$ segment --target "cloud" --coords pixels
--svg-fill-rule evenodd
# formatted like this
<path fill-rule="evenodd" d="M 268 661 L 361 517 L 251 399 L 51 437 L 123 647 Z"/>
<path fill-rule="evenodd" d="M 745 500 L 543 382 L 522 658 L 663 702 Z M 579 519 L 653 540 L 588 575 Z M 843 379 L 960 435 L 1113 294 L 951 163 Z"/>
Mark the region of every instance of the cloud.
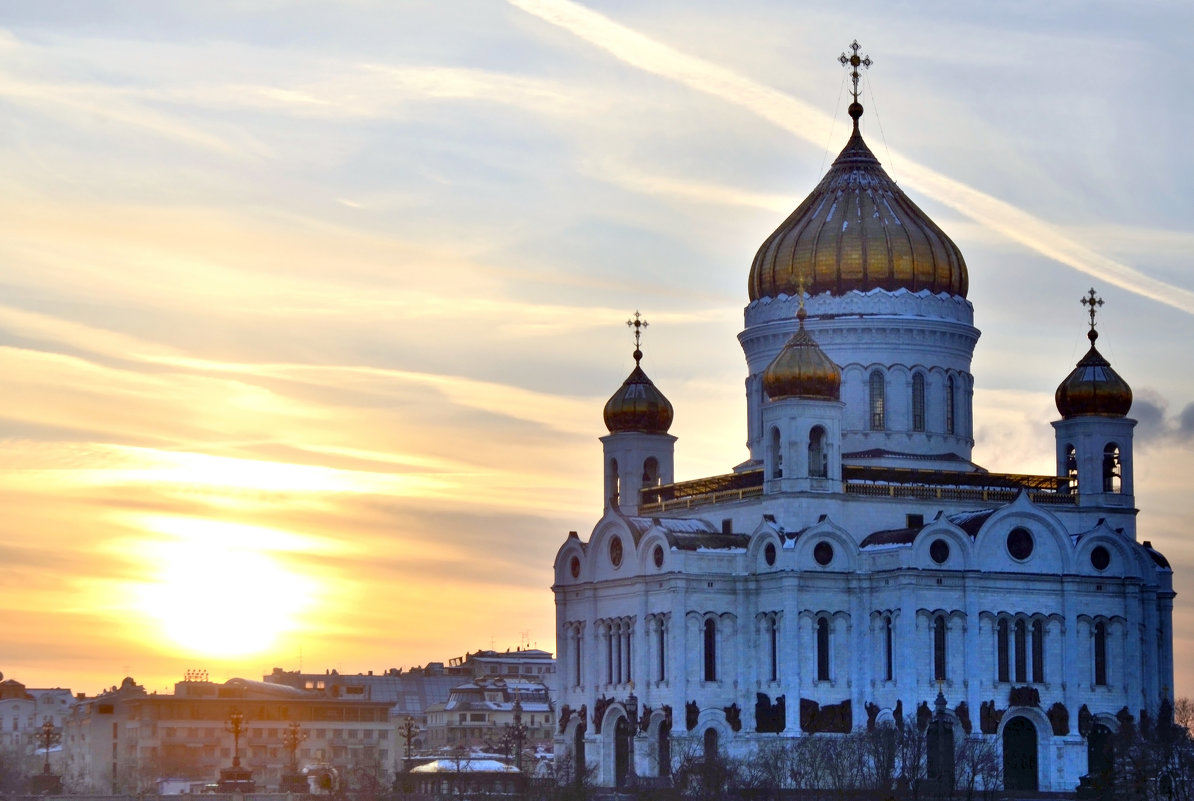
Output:
<path fill-rule="evenodd" d="M 568 31 L 630 65 L 719 98 L 752 113 L 815 144 L 822 143 L 829 128 L 829 117 L 805 102 L 737 74 L 721 66 L 681 52 L 569 0 L 507 0 L 513 6 Z M 1061 229 L 1025 211 L 892 151 L 892 156 L 900 162 L 901 181 L 1013 241 L 1072 268 L 1181 311 L 1194 314 L 1194 291 L 1163 282 L 1130 266 L 1093 251 L 1066 235 Z"/>

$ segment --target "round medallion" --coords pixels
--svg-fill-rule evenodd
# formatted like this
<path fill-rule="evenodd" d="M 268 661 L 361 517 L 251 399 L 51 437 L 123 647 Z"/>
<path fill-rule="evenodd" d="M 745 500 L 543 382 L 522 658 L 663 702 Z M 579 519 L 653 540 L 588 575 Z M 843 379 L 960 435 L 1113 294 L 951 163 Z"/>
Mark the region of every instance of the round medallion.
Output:
<path fill-rule="evenodd" d="M 623 554 L 623 546 L 620 537 L 615 537 L 611 539 L 609 547 L 609 557 L 614 567 L 619 567 L 622 562 Z"/>
<path fill-rule="evenodd" d="M 776 559 L 776 549 L 774 543 L 769 543 L 765 546 L 764 555 L 765 561 L 768 566 L 774 566 Z"/>
<path fill-rule="evenodd" d="M 1034 547 L 1033 537 L 1027 529 L 1021 528 L 1015 528 L 1008 534 L 1006 542 L 1007 549 L 1012 558 L 1021 561 L 1025 560 L 1032 554 Z"/>
<path fill-rule="evenodd" d="M 575 556 L 573 556 L 570 561 L 570 571 L 573 578 L 578 578 L 581 570 L 581 566 L 579 558 Z"/>
<path fill-rule="evenodd" d="M 1100 571 L 1104 570 L 1109 566 L 1111 558 L 1109 551 L 1104 546 L 1097 546 L 1091 551 L 1090 558 L 1091 564 L 1095 569 Z"/>
<path fill-rule="evenodd" d="M 814 559 L 819 565 L 824 566 L 828 565 L 833 560 L 834 552 L 832 545 L 826 541 L 821 541 L 814 547 L 813 552 Z"/>
<path fill-rule="evenodd" d="M 950 548 L 948 542 L 943 539 L 936 539 L 930 544 L 929 552 L 931 559 L 938 564 L 943 564 L 948 560 L 950 553 Z"/>
<path fill-rule="evenodd" d="M 661 568 L 664 561 L 664 552 L 661 545 L 656 545 L 653 550 L 653 560 L 656 567 Z"/>

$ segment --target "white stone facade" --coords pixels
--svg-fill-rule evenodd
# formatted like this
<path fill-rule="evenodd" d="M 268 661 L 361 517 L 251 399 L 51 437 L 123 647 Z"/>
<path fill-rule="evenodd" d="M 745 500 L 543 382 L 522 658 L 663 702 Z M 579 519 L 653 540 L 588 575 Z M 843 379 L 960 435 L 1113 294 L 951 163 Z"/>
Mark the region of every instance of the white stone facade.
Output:
<path fill-rule="evenodd" d="M 1136 537 L 1131 419 L 1082 415 L 1056 422 L 1057 476 L 992 475 L 973 464 L 972 352 L 978 338 L 969 301 L 955 296 L 875 289 L 807 298 L 807 329 L 842 371 L 841 399 L 767 399 L 760 377 L 796 328 L 796 298 L 764 298 L 747 306 L 741 342 L 747 359 L 747 461 L 723 476 L 671 485 L 673 438 L 666 433 L 616 432 L 604 438 L 607 509 L 586 541 L 571 534 L 556 560 L 558 759 L 585 759 L 601 786 L 667 774 L 683 752 L 710 744 L 744 756 L 764 740 L 854 729 L 915 712 L 942 691 L 960 732 L 994 740 L 1029 767 L 1012 779 L 1020 790 L 1072 791 L 1088 768 L 1084 727 L 1119 725 L 1118 714 L 1155 717 L 1173 685 L 1172 574 L 1164 557 Z M 1034 745 L 1004 734 L 1012 722 Z M 635 460 L 648 454 L 655 462 L 646 470 Z M 608 465 L 619 463 L 616 489 Z M 1058 358 L 1058 379 L 1069 368 Z"/>

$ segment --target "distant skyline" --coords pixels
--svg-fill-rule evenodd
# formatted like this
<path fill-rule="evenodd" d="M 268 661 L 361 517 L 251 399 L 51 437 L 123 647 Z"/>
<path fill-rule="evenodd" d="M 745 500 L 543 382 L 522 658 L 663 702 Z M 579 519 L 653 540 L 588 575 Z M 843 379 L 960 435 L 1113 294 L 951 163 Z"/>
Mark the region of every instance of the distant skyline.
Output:
<path fill-rule="evenodd" d="M 79 3 L 14 0 L 0 9 L 0 612 L 0 672 L 27 685 L 96 693 L 130 675 L 152 691 L 167 690 L 193 667 L 220 681 L 284 670 L 363 672 L 442 661 L 480 648 L 555 647 L 551 560 L 570 529 L 586 535 L 600 514 L 602 406 L 633 366 L 627 320 L 637 308 L 648 319 L 643 367 L 674 405 L 678 480 L 726 472 L 745 458 L 744 357 L 738 345 L 749 265 L 757 247 L 812 188 L 846 140 L 848 91 L 838 56 L 856 38 L 875 64 L 864 76 L 862 132 L 884 167 L 963 250 L 980 338 L 975 354 L 975 461 L 996 472 L 1054 473 L 1052 392 L 1087 349 L 1083 295 L 1092 285 L 1101 297 L 1099 348 L 1135 390 L 1137 527 L 1175 566 L 1176 694 L 1194 696 L 1194 548 L 1187 533 L 1194 511 L 1194 387 L 1188 343 L 1194 339 L 1194 157 L 1186 141 L 1194 115 L 1180 88 L 1180 56 L 1194 32 L 1194 10 L 1180 3 L 858 4 L 665 2 L 341 2 Z"/>

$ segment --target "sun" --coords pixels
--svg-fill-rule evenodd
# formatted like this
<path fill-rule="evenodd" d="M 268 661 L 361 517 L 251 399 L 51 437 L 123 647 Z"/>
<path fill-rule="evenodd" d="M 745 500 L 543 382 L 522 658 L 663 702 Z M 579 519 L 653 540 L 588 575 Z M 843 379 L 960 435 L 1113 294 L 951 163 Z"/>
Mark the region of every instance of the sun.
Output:
<path fill-rule="evenodd" d="M 154 577 L 138 591 L 141 612 L 157 622 L 166 639 L 189 653 L 215 657 L 237 657 L 269 650 L 284 636 L 297 630 L 319 587 L 316 581 L 293 567 L 296 536 L 275 530 L 220 521 L 185 518 L 152 518 L 147 527 L 167 537 L 152 543 L 146 556 Z"/>

